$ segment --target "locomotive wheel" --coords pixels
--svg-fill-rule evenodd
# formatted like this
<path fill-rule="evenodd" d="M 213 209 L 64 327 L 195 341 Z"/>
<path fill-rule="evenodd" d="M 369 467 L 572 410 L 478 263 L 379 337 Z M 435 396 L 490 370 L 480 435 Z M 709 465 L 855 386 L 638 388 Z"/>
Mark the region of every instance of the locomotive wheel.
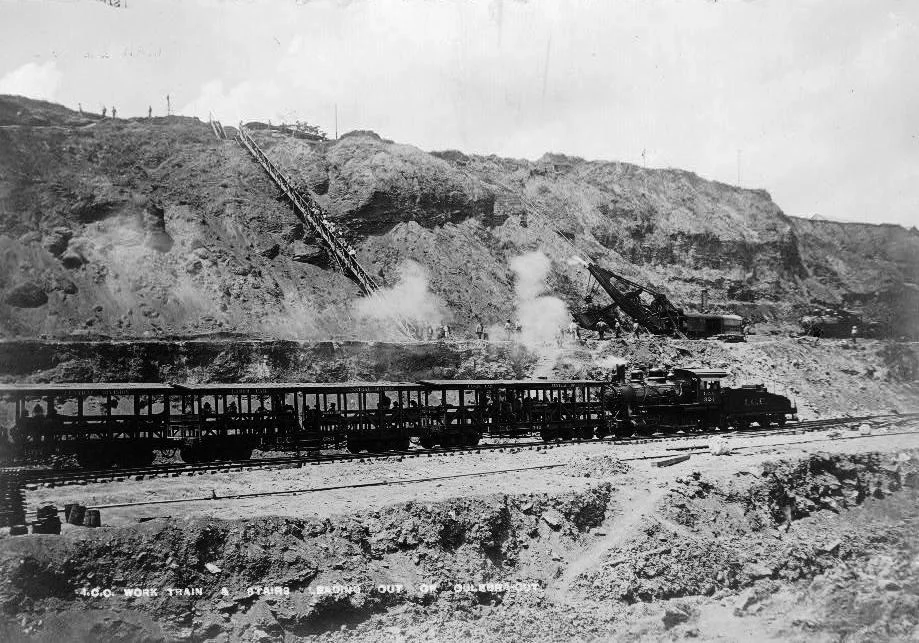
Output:
<path fill-rule="evenodd" d="M 781 417 L 776 420 L 779 427 L 784 427 L 786 423 L 786 419 L 783 415 L 783 417 Z"/>
<path fill-rule="evenodd" d="M 348 438 L 347 445 L 347 449 L 350 453 L 355 454 L 359 453 L 363 448 L 363 444 L 358 439 L 354 438 Z"/>
<path fill-rule="evenodd" d="M 249 445 L 241 444 L 236 448 L 235 459 L 243 460 L 247 460 L 251 459 L 253 448 Z"/>
<path fill-rule="evenodd" d="M 588 440 L 593 439 L 594 435 L 594 429 L 590 427 L 583 427 L 580 432 L 583 439 Z"/>
<path fill-rule="evenodd" d="M 195 464 L 201 461 L 200 456 L 200 449 L 194 446 L 184 446 L 180 448 L 180 456 L 183 462 L 191 464 Z"/>
<path fill-rule="evenodd" d="M 543 441 L 547 443 L 556 440 L 556 435 L 554 429 L 542 429 L 540 432 L 540 436 Z"/>
<path fill-rule="evenodd" d="M 401 451 L 405 451 L 409 450 L 410 446 L 410 436 L 401 436 L 395 440 L 394 449 Z"/>
<path fill-rule="evenodd" d="M 480 435 L 476 432 L 470 432 L 465 435 L 464 445 L 468 447 L 473 447 L 478 445 L 480 440 Z"/>
<path fill-rule="evenodd" d="M 419 443 L 422 448 L 429 449 L 433 448 L 436 444 L 436 440 L 431 436 L 424 436 L 419 439 Z"/>

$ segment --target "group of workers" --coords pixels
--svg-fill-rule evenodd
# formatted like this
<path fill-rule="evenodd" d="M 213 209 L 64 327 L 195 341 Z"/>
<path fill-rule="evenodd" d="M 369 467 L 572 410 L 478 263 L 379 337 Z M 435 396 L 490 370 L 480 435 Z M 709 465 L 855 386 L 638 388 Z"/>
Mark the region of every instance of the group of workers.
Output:
<path fill-rule="evenodd" d="M 112 106 L 111 111 L 111 119 L 117 119 L 117 108 L 114 106 Z M 107 116 L 108 110 L 107 106 L 103 105 L 101 109 L 101 114 L 104 119 Z M 78 102 L 78 111 L 81 116 L 83 113 L 82 104 Z M 148 118 L 152 118 L 152 104 L 148 108 Z"/>

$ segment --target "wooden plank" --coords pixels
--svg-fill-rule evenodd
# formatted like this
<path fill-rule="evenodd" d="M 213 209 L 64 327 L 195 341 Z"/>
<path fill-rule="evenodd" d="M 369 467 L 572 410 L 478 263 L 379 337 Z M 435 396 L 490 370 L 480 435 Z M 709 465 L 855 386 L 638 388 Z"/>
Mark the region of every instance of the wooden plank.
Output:
<path fill-rule="evenodd" d="M 686 454 L 665 459 L 657 461 L 656 464 L 657 467 L 665 467 L 672 466 L 679 463 L 689 460 L 691 456 L 690 454 Z"/>

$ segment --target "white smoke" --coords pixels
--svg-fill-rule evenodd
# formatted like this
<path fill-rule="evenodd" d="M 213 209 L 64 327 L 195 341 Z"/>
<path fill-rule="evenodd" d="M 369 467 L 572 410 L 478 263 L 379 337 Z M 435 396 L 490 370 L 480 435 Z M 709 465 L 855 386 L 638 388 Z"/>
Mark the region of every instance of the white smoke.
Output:
<path fill-rule="evenodd" d="M 621 357 L 611 355 L 598 359 L 596 362 L 596 366 L 606 370 L 614 370 L 621 365 L 627 364 L 627 360 Z"/>
<path fill-rule="evenodd" d="M 542 251 L 535 251 L 511 259 L 510 266 L 516 275 L 515 292 L 515 301 L 517 320 L 521 326 L 519 340 L 530 348 L 542 352 L 547 347 L 555 346 L 559 331 L 571 322 L 571 316 L 565 303 L 557 297 L 545 294 L 547 285 L 546 281 L 551 268 L 551 261 Z"/>
<path fill-rule="evenodd" d="M 586 268 L 589 264 L 583 259 L 577 256 L 572 256 L 567 259 L 566 263 L 570 266 L 581 266 Z"/>
<path fill-rule="evenodd" d="M 428 327 L 442 326 L 446 317 L 444 305 L 438 297 L 430 291 L 428 275 L 424 267 L 414 261 L 408 260 L 399 265 L 398 272 L 398 281 L 394 286 L 382 289 L 373 295 L 358 300 L 356 304 L 356 316 L 360 321 L 375 322 L 374 331 L 378 331 L 387 336 L 404 335 L 404 322 L 408 324 L 417 335 L 423 335 Z"/>

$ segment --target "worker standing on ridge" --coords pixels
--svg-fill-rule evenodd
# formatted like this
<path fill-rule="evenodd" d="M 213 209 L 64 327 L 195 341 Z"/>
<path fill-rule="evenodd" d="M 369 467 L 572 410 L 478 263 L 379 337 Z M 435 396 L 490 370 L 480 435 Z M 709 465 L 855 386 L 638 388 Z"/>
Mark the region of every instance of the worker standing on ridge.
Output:
<path fill-rule="evenodd" d="M 850 332 L 851 343 L 854 345 L 857 343 L 858 327 L 855 325 L 853 325 Z"/>
<path fill-rule="evenodd" d="M 148 118 L 152 118 L 152 106 L 148 106 Z"/>
<path fill-rule="evenodd" d="M 633 323 L 633 330 L 634 338 L 637 339 L 639 338 L 640 330 L 640 326 L 638 322 L 637 321 Z"/>
<path fill-rule="evenodd" d="M 507 319 L 504 325 L 504 329 L 505 337 L 508 341 L 512 339 L 512 328 L 513 328 L 511 320 Z"/>
<path fill-rule="evenodd" d="M 478 338 L 480 340 L 484 339 L 484 325 L 480 317 L 477 317 L 477 322 L 475 331 Z"/>
<path fill-rule="evenodd" d="M 107 114 L 107 110 L 106 106 L 102 106 L 101 114 L 104 119 L 106 115 Z"/>
<path fill-rule="evenodd" d="M 621 338 L 621 332 L 622 328 L 619 319 L 616 319 L 614 329 L 615 327 L 615 335 L 616 339 Z"/>
<path fill-rule="evenodd" d="M 113 106 L 112 111 L 112 118 L 113 120 L 116 119 L 117 111 L 115 106 Z"/>

